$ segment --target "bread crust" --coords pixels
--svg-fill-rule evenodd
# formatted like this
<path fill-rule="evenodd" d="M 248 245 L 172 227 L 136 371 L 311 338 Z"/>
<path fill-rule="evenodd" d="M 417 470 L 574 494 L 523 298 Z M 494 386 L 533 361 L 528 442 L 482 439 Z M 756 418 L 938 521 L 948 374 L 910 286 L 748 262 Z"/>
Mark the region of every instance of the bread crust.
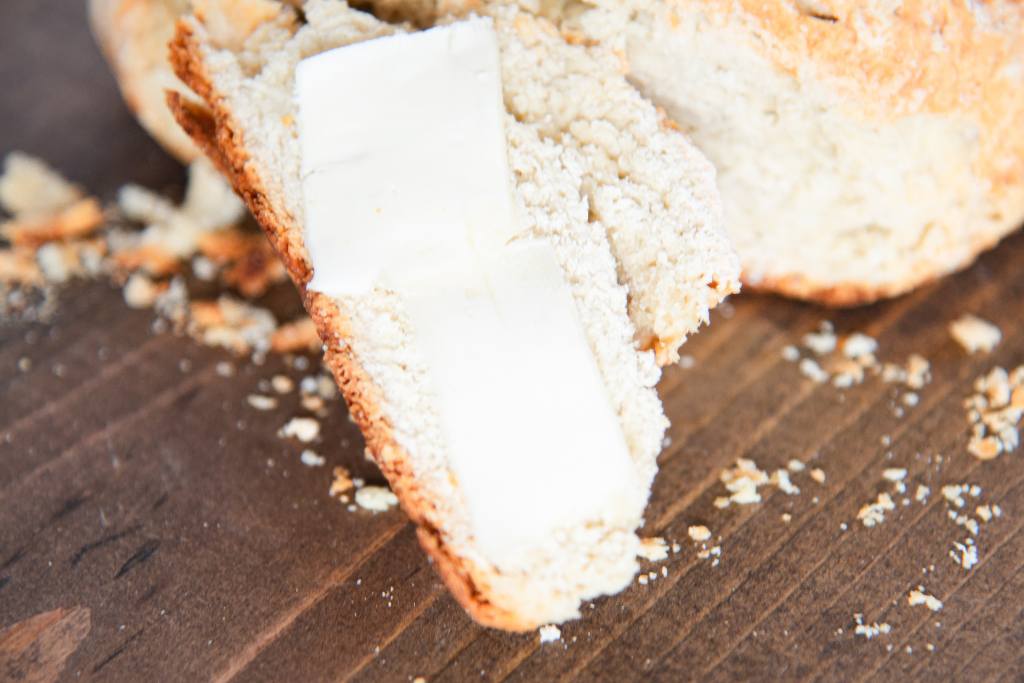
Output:
<path fill-rule="evenodd" d="M 750 33 L 768 37 L 759 43 L 764 55 L 781 70 L 800 82 L 811 72 L 869 120 L 884 121 L 913 114 L 969 116 L 980 124 L 981 142 L 974 164 L 975 173 L 987 182 L 994 202 L 1024 187 L 1024 127 L 1011 122 L 1024 120 L 1024 98 L 1010 80 L 994 77 L 1002 69 L 1009 68 L 1024 43 L 1024 5 L 1018 2 L 988 2 L 984 10 L 951 0 L 913 0 L 904 3 L 894 18 L 889 4 L 881 0 L 821 0 L 797 2 L 794 6 L 750 0 L 708 0 L 704 9 L 719 24 L 749 26 Z M 998 232 L 981 230 L 970 236 L 968 247 L 955 263 L 920 262 L 908 277 L 875 285 L 859 282 L 819 282 L 803 273 L 775 273 L 754 281 L 747 277 L 745 286 L 838 307 L 863 305 L 899 295 L 970 266 L 981 253 L 993 247 L 1017 226 Z M 872 32 L 884 27 L 886 39 L 879 43 L 869 39 Z M 933 46 L 941 39 L 941 51 Z"/>
<path fill-rule="evenodd" d="M 350 414 L 363 433 L 370 453 L 399 499 L 402 508 L 417 527 L 417 536 L 443 581 L 456 599 L 475 621 L 486 626 L 515 631 L 535 629 L 538 624 L 488 601 L 486 586 L 478 584 L 478 574 L 470 562 L 447 547 L 436 521 L 438 517 L 435 505 L 423 492 L 411 469 L 409 455 L 396 440 L 392 426 L 381 411 L 381 392 L 358 362 L 348 342 L 351 334 L 345 313 L 331 297 L 306 288 L 313 272 L 299 230 L 290 216 L 279 214 L 268 198 L 257 169 L 251 164 L 240 129 L 216 89 L 204 66 L 200 47 L 192 28 L 186 21 L 179 20 L 170 48 L 171 64 L 180 79 L 202 98 L 204 105 L 190 101 L 180 93 L 168 90 L 167 103 L 180 125 L 233 185 L 265 232 L 302 296 L 305 307 L 315 324 L 325 347 L 325 360 L 348 405 Z"/>
<path fill-rule="evenodd" d="M 945 276 L 960 272 L 972 266 L 980 254 L 993 248 L 1003 239 L 1004 235 L 976 234 L 973 239 L 966 255 L 951 268 L 939 270 L 929 266 L 919 270 L 914 276 L 903 280 L 875 286 L 854 282 L 836 283 L 823 283 L 798 272 L 779 276 L 767 276 L 755 281 L 744 278 L 743 286 L 745 290 L 777 294 L 836 308 L 849 308 L 868 305 L 884 300 L 901 296 L 913 290 L 933 283 Z"/>

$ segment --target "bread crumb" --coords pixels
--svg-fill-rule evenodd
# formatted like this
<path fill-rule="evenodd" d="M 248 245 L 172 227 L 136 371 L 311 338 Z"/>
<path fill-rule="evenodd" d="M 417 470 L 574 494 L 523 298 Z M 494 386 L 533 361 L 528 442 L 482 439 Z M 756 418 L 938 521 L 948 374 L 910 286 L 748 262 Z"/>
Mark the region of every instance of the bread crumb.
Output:
<path fill-rule="evenodd" d="M 664 560 L 668 557 L 668 544 L 663 538 L 657 537 L 641 538 L 638 556 L 652 562 L 656 562 Z"/>
<path fill-rule="evenodd" d="M 256 394 L 251 394 L 247 397 L 247 401 L 250 406 L 257 410 L 266 411 L 274 410 L 278 404 L 275 398 L 268 396 Z"/>
<path fill-rule="evenodd" d="M 843 355 L 849 358 L 854 359 L 864 357 L 873 354 L 877 351 L 878 345 L 877 341 L 873 338 L 867 335 L 860 333 L 853 333 L 846 338 L 843 343 L 842 348 Z"/>
<path fill-rule="evenodd" d="M 208 282 L 215 280 L 219 272 L 218 266 L 210 259 L 202 255 L 196 255 L 191 262 L 192 273 L 201 281 Z"/>
<path fill-rule="evenodd" d="M 788 495 L 799 495 L 800 489 L 791 482 L 788 470 L 784 469 L 777 469 L 771 476 L 770 483 L 775 486 Z"/>
<path fill-rule="evenodd" d="M 796 459 L 792 459 L 788 462 L 787 467 L 790 471 L 794 473 L 804 471 L 806 467 L 804 463 Z"/>
<path fill-rule="evenodd" d="M 802 340 L 803 346 L 818 355 L 825 355 L 830 353 L 836 349 L 837 341 L 836 336 L 830 327 L 826 327 L 824 323 L 817 333 L 809 333 L 805 335 Z"/>
<path fill-rule="evenodd" d="M 922 586 L 918 586 L 916 590 L 911 590 L 908 596 L 908 602 L 910 606 L 924 605 L 934 612 L 940 611 L 943 607 L 942 601 L 924 592 L 925 590 Z"/>
<path fill-rule="evenodd" d="M 299 384 L 299 390 L 302 395 L 316 395 L 318 390 L 318 382 L 315 376 L 310 375 L 310 376 L 303 377 Z"/>
<path fill-rule="evenodd" d="M 6 155 L 3 173 L 0 177 L 0 204 L 13 218 L 0 224 L 0 235 L 14 246 L 36 249 L 49 242 L 64 241 L 82 238 L 94 232 L 102 225 L 104 217 L 98 201 L 92 197 L 86 197 L 80 188 L 67 181 L 64 177 L 37 158 L 15 151 Z"/>
<path fill-rule="evenodd" d="M 783 522 L 787 524 L 791 522 L 793 516 L 789 513 L 782 513 L 781 518 Z"/>
<path fill-rule="evenodd" d="M 311 467 L 317 467 L 322 466 L 326 463 L 326 459 L 310 449 L 306 449 L 301 452 L 300 461 L 305 465 Z"/>
<path fill-rule="evenodd" d="M 55 284 L 63 284 L 80 273 L 79 264 L 76 253 L 65 245 L 57 243 L 48 243 L 39 248 L 36 254 L 36 259 L 46 281 Z"/>
<path fill-rule="evenodd" d="M 688 527 L 688 534 L 691 539 L 696 542 L 704 542 L 710 539 L 712 535 L 709 529 L 703 525 L 694 525 Z"/>
<path fill-rule="evenodd" d="M 265 351 L 269 349 L 269 339 L 276 326 L 275 318 L 268 310 L 255 306 L 229 296 L 224 295 L 213 301 L 194 301 L 189 308 L 188 332 L 198 341 L 208 346 L 226 348 L 240 355 L 254 351 Z"/>
<path fill-rule="evenodd" d="M 294 388 L 294 381 L 290 378 L 284 375 L 279 374 L 272 377 L 271 381 L 271 385 L 275 392 L 282 395 L 290 393 Z"/>
<path fill-rule="evenodd" d="M 944 498 L 958 508 L 962 508 L 965 504 L 965 501 L 961 494 L 967 489 L 966 485 L 950 484 L 942 487 L 941 492 Z"/>
<path fill-rule="evenodd" d="M 969 453 L 979 459 L 984 461 L 991 460 L 998 456 L 1002 451 L 1001 443 L 997 437 L 992 436 L 977 439 L 973 439 L 969 442 L 968 449 Z"/>
<path fill-rule="evenodd" d="M 962 566 L 965 570 L 969 570 L 978 563 L 978 559 L 977 548 L 969 538 L 967 543 L 954 542 L 954 548 L 948 552 L 950 556 L 957 564 Z"/>
<path fill-rule="evenodd" d="M 989 522 L 993 517 L 993 513 L 991 507 L 988 505 L 982 505 L 977 507 L 975 511 L 979 518 L 984 522 Z"/>
<path fill-rule="evenodd" d="M 824 484 L 826 480 L 826 474 L 822 469 L 818 468 L 814 468 L 809 473 L 811 478 L 816 482 L 820 484 Z"/>
<path fill-rule="evenodd" d="M 291 437 L 295 438 L 304 443 L 308 443 L 314 440 L 319 436 L 320 430 L 320 424 L 317 420 L 307 417 L 295 417 L 285 424 L 278 432 L 279 436 L 286 438 Z"/>
<path fill-rule="evenodd" d="M 791 362 L 797 362 L 800 358 L 800 353 L 796 346 L 791 345 L 787 345 L 782 348 L 781 354 L 784 360 Z"/>
<path fill-rule="evenodd" d="M 539 638 L 541 644 L 557 641 L 561 639 L 561 632 L 558 626 L 554 625 L 545 625 L 540 627 L 539 632 Z"/>
<path fill-rule="evenodd" d="M 139 272 L 132 274 L 128 279 L 123 289 L 124 298 L 129 307 L 138 309 L 149 308 L 154 305 L 158 295 L 163 289 L 157 286 L 149 277 Z"/>
<path fill-rule="evenodd" d="M 764 471 L 760 470 L 755 462 L 749 459 L 739 458 L 733 468 L 724 469 L 719 478 L 725 485 L 731 495 L 727 498 L 718 498 L 715 502 L 716 507 L 724 508 L 731 504 L 737 504 L 741 505 L 761 502 L 761 495 L 757 492 L 757 488 L 769 482 L 769 477 Z"/>
<path fill-rule="evenodd" d="M 830 379 L 830 375 L 815 361 L 809 358 L 804 358 L 799 363 L 799 370 L 804 376 L 816 383 L 825 383 Z"/>
<path fill-rule="evenodd" d="M 1015 451 L 1020 441 L 1019 429 L 1024 412 L 1024 364 L 1009 372 L 997 366 L 975 381 L 973 394 L 966 399 L 964 404 L 971 427 L 971 436 L 967 451 L 980 460 L 991 460 L 1003 453 Z"/>
<path fill-rule="evenodd" d="M 394 493 L 384 487 L 378 486 L 364 486 L 356 490 L 355 497 L 355 501 L 361 508 L 375 512 L 383 512 L 396 505 L 398 500 Z"/>
<path fill-rule="evenodd" d="M 681 355 L 677 364 L 683 369 L 692 369 L 695 365 L 695 358 L 691 355 Z"/>
<path fill-rule="evenodd" d="M 920 484 L 916 488 L 915 496 L 915 500 L 919 502 L 924 502 L 930 494 L 930 487 Z"/>
<path fill-rule="evenodd" d="M 883 478 L 892 482 L 901 482 L 906 476 L 908 471 L 904 468 L 888 468 L 883 471 Z"/>
<path fill-rule="evenodd" d="M 332 471 L 333 480 L 330 486 L 329 492 L 329 496 L 332 497 L 345 493 L 353 488 L 353 482 L 350 478 L 350 473 L 345 467 L 337 466 Z M 347 497 L 342 501 L 347 503 Z"/>
<path fill-rule="evenodd" d="M 283 264 L 276 256 L 268 240 L 260 233 L 246 232 L 234 227 L 228 227 L 217 230 L 202 232 L 196 237 L 196 245 L 202 255 L 214 264 L 223 268 L 222 281 L 249 299 L 261 296 L 275 283 L 283 280 L 286 276 Z"/>
<path fill-rule="evenodd" d="M 73 203 L 82 196 L 81 190 L 70 182 L 40 159 L 18 151 L 12 151 L 4 158 L 4 171 L 0 178 L 0 204 L 6 212 L 16 216 L 36 215 L 54 212 Z"/>
<path fill-rule="evenodd" d="M 926 385 L 931 380 L 930 369 L 930 364 L 928 360 L 917 354 L 911 354 L 907 361 L 906 370 L 906 378 L 905 382 L 907 386 L 913 389 L 919 389 Z"/>
<path fill-rule="evenodd" d="M 858 362 L 848 360 L 844 360 L 834 364 L 833 370 L 834 374 L 832 381 L 833 386 L 840 389 L 846 389 L 863 382 L 864 378 L 864 367 Z"/>
<path fill-rule="evenodd" d="M 717 566 L 717 559 L 721 554 L 721 547 L 717 545 L 710 548 L 704 547 L 697 553 L 697 557 L 702 560 L 714 558 L 713 566 Z"/>
<path fill-rule="evenodd" d="M 890 634 L 891 630 L 891 625 L 887 623 L 877 623 L 867 624 L 863 623 L 863 614 L 855 614 L 855 626 L 854 633 L 869 640 L 880 635 Z"/>
<path fill-rule="evenodd" d="M 313 321 L 309 317 L 304 317 L 282 325 L 273 334 L 270 341 L 271 349 L 278 353 L 294 353 L 319 350 L 322 344 Z"/>
<path fill-rule="evenodd" d="M 990 322 L 970 314 L 965 314 L 950 324 L 949 331 L 954 340 L 966 351 L 970 354 L 981 352 L 989 353 L 999 344 L 1002 338 L 1001 330 Z"/>
<path fill-rule="evenodd" d="M 324 412 L 325 406 L 323 399 L 318 396 L 312 395 L 306 395 L 301 397 L 300 404 L 304 409 L 319 415 Z"/>
<path fill-rule="evenodd" d="M 865 505 L 858 511 L 857 518 L 862 521 L 863 525 L 869 528 L 881 523 L 885 521 L 885 512 L 895 509 L 895 505 L 891 497 L 888 493 L 883 492 L 879 494 L 874 502 Z"/>

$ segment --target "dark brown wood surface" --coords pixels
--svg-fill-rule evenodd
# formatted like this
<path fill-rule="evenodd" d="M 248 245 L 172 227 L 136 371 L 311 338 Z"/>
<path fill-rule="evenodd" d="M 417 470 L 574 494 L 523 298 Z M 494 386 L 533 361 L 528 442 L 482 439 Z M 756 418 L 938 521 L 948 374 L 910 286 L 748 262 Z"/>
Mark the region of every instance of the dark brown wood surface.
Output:
<path fill-rule="evenodd" d="M 661 390 L 673 425 L 647 516 L 646 533 L 678 541 L 684 549 L 666 562 L 669 575 L 584 608 L 584 619 L 562 626 L 562 641 L 541 646 L 536 633 L 513 635 L 482 629 L 465 616 L 434 575 L 401 513 L 350 512 L 327 496 L 330 465 L 341 464 L 375 482 L 381 478 L 363 458 L 361 440 L 339 405 L 324 426 L 325 468 L 303 467 L 296 446 L 274 435 L 297 408 L 294 393 L 273 413 L 256 413 L 243 402 L 261 380 L 288 369 L 275 357 L 261 367 L 238 361 L 239 376 L 223 379 L 213 368 L 229 355 L 150 329 L 151 313 L 127 310 L 117 289 L 105 284 L 76 285 L 64 291 L 53 323 L 0 325 L 0 630 L 0 679 L 148 681 L 491 680 L 792 680 L 1024 680 L 1024 466 L 1018 453 L 984 464 L 966 454 L 967 426 L 962 405 L 974 378 L 995 364 L 1012 367 L 1024 362 L 1024 236 L 1017 234 L 969 270 L 899 300 L 842 314 L 755 294 L 740 296 L 686 347 L 696 366 L 666 371 Z M 107 200 L 127 180 L 180 193 L 184 173 L 139 130 L 125 110 L 86 29 L 82 2 L 3 0 L 0 14 L 0 153 L 18 148 L 39 155 Z M 902 419 L 894 416 L 894 387 L 874 380 L 844 392 L 806 382 L 779 352 L 828 317 L 843 331 L 859 330 L 879 338 L 883 360 L 902 360 L 915 351 L 932 361 L 934 378 Z M 824 485 L 793 475 L 803 492 L 793 497 L 768 487 L 762 504 L 718 510 L 712 501 L 724 491 L 717 474 L 742 456 L 770 471 L 797 457 L 825 469 Z M 946 554 L 966 533 L 951 523 L 939 487 L 964 481 L 982 486 L 984 501 L 999 503 L 1006 513 L 981 531 L 979 564 L 967 573 Z M 929 503 L 901 506 L 873 530 L 856 523 L 856 511 L 887 487 L 880 472 L 891 465 L 909 468 L 908 481 L 932 487 Z M 967 311 L 999 323 L 1005 340 L 992 355 L 968 357 L 948 338 L 947 323 Z M 698 559 L 686 527 L 700 522 L 722 536 L 720 565 Z M 945 603 L 941 612 L 906 605 L 907 592 L 920 583 Z M 854 614 L 891 625 L 891 633 L 870 640 L 854 635 Z M 295 296 L 285 289 L 271 298 L 276 311 L 295 311 Z"/>

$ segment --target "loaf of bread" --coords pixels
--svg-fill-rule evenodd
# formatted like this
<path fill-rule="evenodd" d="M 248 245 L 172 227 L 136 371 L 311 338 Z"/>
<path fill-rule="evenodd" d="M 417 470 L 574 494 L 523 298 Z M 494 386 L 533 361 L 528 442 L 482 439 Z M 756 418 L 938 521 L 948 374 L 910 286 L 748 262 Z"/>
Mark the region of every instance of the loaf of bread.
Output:
<path fill-rule="evenodd" d="M 168 44 L 174 32 L 174 24 L 178 17 L 189 10 L 191 0 L 89 0 L 89 18 L 94 35 L 114 73 L 125 102 L 143 127 L 164 149 L 184 163 L 189 163 L 201 153 L 176 123 L 166 104 L 165 91 L 170 88 L 184 89 L 174 74 L 167 59 Z"/>
<path fill-rule="evenodd" d="M 893 296 L 970 264 L 977 255 L 1024 222 L 1024 4 L 1016 0 L 969 2 L 958 0 L 801 0 L 770 2 L 755 0 L 519 0 L 523 9 L 552 18 L 570 40 L 603 42 L 622 53 L 631 81 L 687 133 L 716 166 L 728 233 L 740 255 L 745 285 L 835 305 L 853 305 Z M 423 24 L 479 8 L 481 0 L 374 0 L 377 11 Z"/>
<path fill-rule="evenodd" d="M 167 99 L 182 127 L 228 177 L 266 231 L 299 288 L 324 343 L 327 360 L 373 455 L 417 528 L 419 538 L 455 597 L 481 623 L 507 629 L 527 629 L 577 616 L 581 600 L 623 589 L 635 574 L 639 527 L 666 424 L 654 387 L 659 375 L 656 359 L 670 360 L 684 337 L 706 319 L 709 308 L 738 286 L 738 263 L 719 227 L 720 213 L 710 165 L 627 84 L 607 51 L 566 44 L 552 24 L 511 7 L 492 8 L 491 18 L 498 37 L 508 153 L 516 200 L 533 237 L 552 245 L 637 474 L 624 517 L 565 528 L 511 564 L 492 561 L 474 538 L 463 483 L 453 475 L 425 369 L 401 297 L 381 288 L 360 296 L 331 297 L 311 287 L 312 262 L 304 239 L 302 189 L 293 81 L 299 61 L 330 49 L 408 30 L 330 0 L 309 0 L 299 13 L 279 3 L 274 16 L 250 26 L 216 19 L 223 3 L 210 2 L 201 14 L 181 20 L 172 43 L 171 61 L 178 76 L 202 101 L 175 91 Z M 577 456 L 581 480 L 588 467 L 588 452 Z M 522 492 L 523 511 L 533 504 L 528 491 Z M 564 481 L 567 497 L 579 483 Z"/>

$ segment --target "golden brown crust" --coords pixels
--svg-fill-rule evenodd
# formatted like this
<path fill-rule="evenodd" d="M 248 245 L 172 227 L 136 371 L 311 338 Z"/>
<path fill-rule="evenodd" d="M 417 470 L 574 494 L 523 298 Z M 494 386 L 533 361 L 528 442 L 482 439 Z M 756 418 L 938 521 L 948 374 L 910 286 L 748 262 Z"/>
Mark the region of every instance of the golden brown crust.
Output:
<path fill-rule="evenodd" d="M 257 170 L 249 161 L 242 134 L 206 72 L 200 47 L 188 22 L 180 20 L 171 47 L 171 63 L 179 77 L 205 101 L 205 108 L 174 92 L 167 92 L 168 104 L 181 126 L 228 179 L 261 225 L 303 297 L 305 306 L 326 348 L 325 359 L 349 407 L 350 414 L 362 431 L 370 452 L 398 497 L 405 512 L 416 525 L 419 542 L 433 559 L 437 571 L 456 599 L 478 623 L 491 627 L 520 631 L 537 627 L 519 615 L 490 603 L 484 588 L 478 585 L 469 562 L 449 550 L 433 520 L 438 518 L 434 504 L 423 492 L 409 466 L 410 458 L 395 438 L 392 427 L 381 411 L 380 391 L 360 365 L 349 344 L 350 332 L 345 315 L 334 300 L 324 294 L 305 288 L 313 273 L 298 230 L 288 215 L 280 215 L 268 198 Z"/>
<path fill-rule="evenodd" d="M 778 68 L 804 82 L 810 73 L 830 86 L 868 117 L 882 119 L 913 114 L 931 114 L 969 117 L 979 124 L 981 148 L 977 163 L 979 173 L 991 182 L 996 196 L 1024 181 L 1024 126 L 1018 125 L 1024 114 L 1019 78 L 1010 75 L 1024 45 L 1024 4 L 1018 0 L 989 0 L 981 4 L 955 0 L 904 0 L 896 12 L 890 0 L 817 0 L 788 3 L 757 0 L 704 0 L 700 5 L 701 15 L 719 26 L 742 26 L 761 50 Z M 692 10 L 686 3 L 677 2 L 667 15 L 670 25 L 679 24 L 678 13 Z"/>
<path fill-rule="evenodd" d="M 755 282 L 744 280 L 744 290 L 777 294 L 788 297 L 800 299 L 835 308 L 846 308 L 872 304 L 880 300 L 898 296 L 940 277 L 936 275 L 902 286 L 888 286 L 872 287 L 857 283 L 831 284 L 826 285 L 798 274 L 792 274 L 787 276 L 763 278 Z"/>

